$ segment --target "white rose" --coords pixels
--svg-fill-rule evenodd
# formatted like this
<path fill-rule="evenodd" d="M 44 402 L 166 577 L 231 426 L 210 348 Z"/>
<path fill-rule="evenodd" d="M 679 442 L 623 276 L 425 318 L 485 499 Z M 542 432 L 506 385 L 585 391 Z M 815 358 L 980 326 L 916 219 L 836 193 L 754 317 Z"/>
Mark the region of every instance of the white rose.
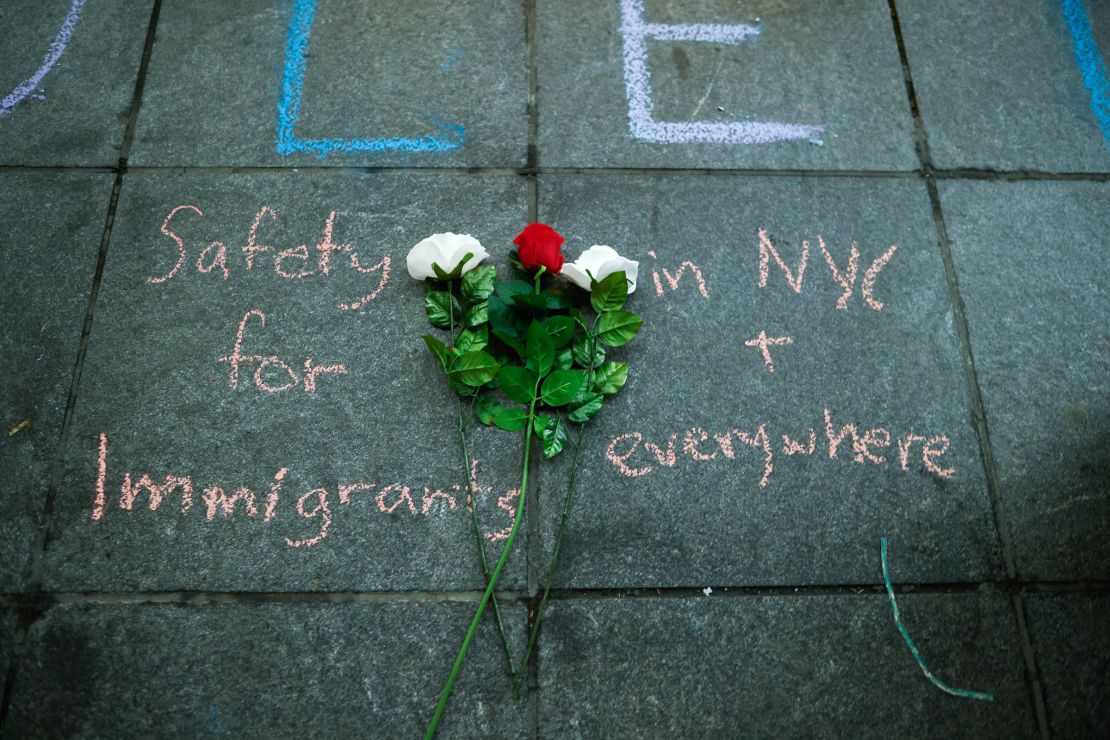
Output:
<path fill-rule="evenodd" d="M 472 255 L 463 266 L 459 273 L 466 272 L 473 269 L 490 255 L 477 239 L 467 234 L 457 234 L 448 232 L 435 234 L 421 241 L 410 250 L 407 257 L 407 266 L 409 274 L 415 279 L 421 280 L 438 277 L 432 266 L 433 262 L 446 273 L 452 273 L 468 253 Z"/>
<path fill-rule="evenodd" d="M 600 281 L 613 273 L 624 271 L 628 282 L 628 294 L 634 292 L 637 280 L 639 263 L 621 256 L 616 250 L 609 246 L 601 245 L 594 245 L 580 255 L 574 262 L 565 264 L 561 274 L 585 290 L 591 290 L 591 274 L 594 281 Z"/>

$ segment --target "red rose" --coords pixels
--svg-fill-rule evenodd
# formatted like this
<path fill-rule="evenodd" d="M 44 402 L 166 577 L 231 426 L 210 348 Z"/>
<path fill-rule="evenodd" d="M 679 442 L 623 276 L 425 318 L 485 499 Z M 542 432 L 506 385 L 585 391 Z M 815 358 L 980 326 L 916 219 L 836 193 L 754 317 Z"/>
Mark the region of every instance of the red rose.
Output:
<path fill-rule="evenodd" d="M 530 270 L 544 266 L 549 273 L 557 274 L 561 272 L 565 260 L 561 250 L 561 245 L 565 242 L 564 238 L 548 225 L 540 223 L 534 223 L 529 225 L 514 239 L 514 243 L 518 245 L 518 255 L 521 263 L 525 268 Z"/>

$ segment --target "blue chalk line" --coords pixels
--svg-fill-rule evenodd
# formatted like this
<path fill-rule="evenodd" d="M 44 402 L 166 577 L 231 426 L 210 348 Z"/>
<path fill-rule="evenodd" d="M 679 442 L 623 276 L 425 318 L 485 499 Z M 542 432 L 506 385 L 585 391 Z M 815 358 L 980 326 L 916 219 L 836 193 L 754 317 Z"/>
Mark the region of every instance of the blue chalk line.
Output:
<path fill-rule="evenodd" d="M 1090 97 L 1090 107 L 1100 126 L 1108 151 L 1110 151 L 1110 83 L 1108 83 L 1107 70 L 1092 33 L 1088 16 L 1082 0 L 1061 0 L 1064 17 L 1071 34 L 1076 60 Z"/>
<path fill-rule="evenodd" d="M 366 139 L 337 139 L 333 138 L 301 139 L 295 135 L 295 127 L 299 118 L 306 65 L 305 60 L 315 15 L 317 0 L 293 0 L 291 18 L 289 23 L 282 80 L 281 97 L 278 108 L 276 152 L 284 156 L 297 152 L 311 152 L 322 158 L 334 151 L 349 154 L 360 152 L 382 153 L 388 151 L 443 153 L 458 149 L 464 141 L 465 131 L 462 126 L 431 119 L 442 136 L 401 137 Z"/>
<path fill-rule="evenodd" d="M 906 629 L 902 623 L 889 572 L 888 559 L 888 544 L 886 538 L 881 538 L 881 554 L 883 575 L 895 622 L 911 653 L 926 676 L 933 684 L 943 691 L 951 695 L 959 697 L 989 701 L 993 701 L 993 694 L 966 690 L 951 687 L 936 677 L 928 668 L 923 657 Z"/>

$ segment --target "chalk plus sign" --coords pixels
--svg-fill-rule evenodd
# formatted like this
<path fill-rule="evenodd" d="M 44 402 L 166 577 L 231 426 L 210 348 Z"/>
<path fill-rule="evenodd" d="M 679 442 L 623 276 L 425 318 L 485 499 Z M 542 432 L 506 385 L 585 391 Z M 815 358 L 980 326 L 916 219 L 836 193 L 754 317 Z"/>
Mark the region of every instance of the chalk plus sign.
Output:
<path fill-rule="evenodd" d="M 762 329 L 760 334 L 757 338 L 746 341 L 744 346 L 751 347 L 759 347 L 762 353 L 768 372 L 774 373 L 775 369 L 769 350 L 770 345 L 792 345 L 793 341 L 790 336 L 769 338 Z"/>

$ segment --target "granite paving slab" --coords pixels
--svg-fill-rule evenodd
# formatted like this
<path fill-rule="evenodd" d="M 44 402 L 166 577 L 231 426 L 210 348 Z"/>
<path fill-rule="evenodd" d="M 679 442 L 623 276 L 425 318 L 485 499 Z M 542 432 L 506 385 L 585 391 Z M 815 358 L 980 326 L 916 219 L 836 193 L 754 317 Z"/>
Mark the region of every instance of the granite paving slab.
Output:
<path fill-rule="evenodd" d="M 5 329 L 0 334 L 0 374 L 6 380 L 0 387 L 0 503 L 0 591 L 18 591 L 24 585 L 44 506 L 72 378 L 112 185 L 110 175 L 51 175 L 2 173 L 0 185 L 6 195 L 0 199 L 0 260 L 5 266 L 5 287 L 0 293 L 0 309 L 5 317 Z"/>
<path fill-rule="evenodd" d="M 1110 579 L 1110 351 L 1110 268 L 1101 252 L 1110 223 L 1110 183 L 1060 182 L 954 182 L 941 185 L 942 202 L 965 307 L 1005 514 L 1011 534 L 1019 576 L 1037 580 Z"/>
<path fill-rule="evenodd" d="M 81 0 L 18 0 L 0 4 L 0 57 L 5 61 L 0 67 L 0 164 L 67 166 L 113 166 L 117 164 L 151 16 L 152 0 L 121 0 L 106 3 Z"/>
<path fill-rule="evenodd" d="M 16 679 L 7 729 L 13 737 L 194 737 L 217 736 L 281 738 L 303 737 L 418 736 L 430 719 L 474 604 L 415 602 L 370 604 L 142 605 L 69 605 L 54 608 L 31 627 Z M 527 700 L 512 702 L 498 639 L 489 621 L 479 632 L 439 731 L 442 737 L 522 737 L 528 724 Z M 513 635 L 523 635 L 523 607 L 505 609 Z"/>
<path fill-rule="evenodd" d="M 525 27 L 522 4 L 511 0 L 466 0 L 446 4 L 429 0 L 365 3 L 354 0 L 255 0 L 233 3 L 207 0 L 185 4 L 166 4 L 162 9 L 131 160 L 134 165 L 284 166 L 324 165 L 484 166 L 511 167 L 524 165 L 527 151 L 527 109 Z"/>
<path fill-rule="evenodd" d="M 1049 721 L 1055 737 L 1104 737 L 1110 734 L 1110 640 L 1106 628 L 1106 616 L 1110 603 L 1110 596 L 1104 593 L 1043 594 L 1026 596 L 1029 624 L 1039 672 L 1044 689 Z"/>
<path fill-rule="evenodd" d="M 57 497 L 44 577 L 50 588 L 62 590 L 176 590 L 288 591 L 476 588 L 481 585 L 465 498 L 454 402 L 441 371 L 419 337 L 434 331 L 424 315 L 422 285 L 408 276 L 404 258 L 413 244 L 437 231 L 471 231 L 501 260 L 527 216 L 523 177 L 324 172 L 309 177 L 292 172 L 248 175 L 128 175 L 123 187 L 85 361 L 62 487 Z M 489 429 L 470 435 L 479 510 L 491 557 L 497 553 L 515 507 L 521 450 Z M 517 549 L 505 585 L 521 584 L 525 550 Z"/>
<path fill-rule="evenodd" d="M 897 5 L 917 97 L 934 164 L 940 168 L 1096 172 L 1110 172 L 1110 142 L 1103 139 L 1065 16 L 1064 5 L 1085 5 L 1081 2 L 1003 0 L 989 3 L 965 3 L 954 0 L 898 0 Z M 1106 3 L 1087 3 L 1090 18 L 1106 18 L 1110 13 Z"/>
<path fill-rule="evenodd" d="M 760 0 L 740 4 L 723 0 L 680 2 L 661 0 L 623 0 L 603 3 L 577 0 L 537 4 L 539 162 L 544 166 L 674 167 L 887 170 L 912 170 L 920 167 L 913 145 L 913 126 L 889 6 L 880 0 L 821 1 L 799 4 Z"/>
<path fill-rule="evenodd" d="M 644 329 L 634 341 L 608 357 L 630 363 L 628 384 L 600 413 L 589 429 L 558 583 L 578 587 L 628 587 L 876 583 L 882 578 L 872 556 L 882 536 L 893 538 L 895 569 L 908 581 L 954 582 L 994 577 L 1003 572 L 946 282 L 925 187 L 918 180 L 868 178 L 549 176 L 540 180 L 540 215 L 567 237 L 571 256 L 592 244 L 609 244 L 640 263 L 639 283 L 627 307 L 645 317 Z M 541 469 L 540 483 L 546 543 L 550 546 L 570 460 Z"/>
<path fill-rule="evenodd" d="M 904 620 L 935 675 L 955 686 L 993 693 L 993 702 L 957 698 L 939 691 L 921 672 L 896 629 L 885 596 L 788 596 L 606 599 L 558 601 L 545 621 L 540 665 L 539 722 L 541 735 L 555 737 L 857 737 L 926 736 L 1012 738 L 1037 736 L 1037 727 L 1025 682 L 1020 641 L 1007 597 L 985 590 L 977 593 L 908 595 L 899 598 Z"/>
<path fill-rule="evenodd" d="M 15 611 L 10 609 L 0 609 L 0 669 L 6 677 L 10 664 L 12 643 L 17 627 L 17 615 Z"/>

